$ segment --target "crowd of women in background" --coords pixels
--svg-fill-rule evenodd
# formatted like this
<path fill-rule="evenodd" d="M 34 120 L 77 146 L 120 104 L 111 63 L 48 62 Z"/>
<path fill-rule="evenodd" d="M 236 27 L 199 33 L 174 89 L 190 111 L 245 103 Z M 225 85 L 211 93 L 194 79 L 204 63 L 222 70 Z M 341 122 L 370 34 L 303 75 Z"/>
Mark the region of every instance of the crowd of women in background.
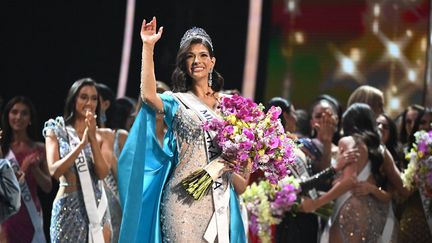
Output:
<path fill-rule="evenodd" d="M 188 172 L 210 163 L 208 143 L 199 142 L 203 139 L 200 113 L 194 114 L 194 105 L 211 113 L 218 104 L 218 98 L 230 92 L 223 90 L 223 77 L 214 70 L 215 60 L 212 40 L 203 29 L 194 28 L 185 33 L 180 44 L 176 69 L 173 74 L 173 89 L 184 94 L 171 93 L 168 85 L 154 78 L 153 47 L 162 35 L 162 29 L 156 29 L 156 18 L 147 23 L 144 21 L 140 34 L 143 42 L 142 69 L 141 92 L 138 99 L 127 97 L 116 99 L 112 90 L 101 82 L 86 78 L 75 81 L 71 86 L 65 100 L 64 113 L 46 121 L 43 128 L 37 126 L 37 110 L 27 97 L 17 96 L 9 100 L 2 110 L 1 155 L 7 160 L 20 186 L 21 207 L 9 200 L 14 191 L 0 187 L 1 212 L 12 211 L 1 221 L 0 242 L 89 242 L 148 241 L 170 241 L 179 242 L 200 239 L 196 241 L 233 239 L 236 229 L 226 229 L 227 236 L 215 225 L 216 232 L 208 233 L 216 211 L 213 200 L 226 192 L 230 193 L 230 212 L 221 212 L 233 226 L 237 196 L 243 192 L 246 184 L 261 180 L 259 171 L 251 175 L 239 174 L 223 169 L 220 186 L 226 190 L 209 195 L 199 203 L 186 202 L 176 183 Z M 391 117 L 385 112 L 383 92 L 374 87 L 363 85 L 354 90 L 345 107 L 333 96 L 324 94 L 316 98 L 309 109 L 297 110 L 289 100 L 277 96 L 265 103 L 267 108 L 278 105 L 282 110 L 280 118 L 286 132 L 290 133 L 299 146 L 296 152 L 297 159 L 290 169 L 301 181 L 302 194 L 301 212 L 294 215 L 287 213 L 280 224 L 273 229 L 273 240 L 279 242 L 432 242 L 431 223 L 424 211 L 419 190 L 410 191 L 403 186 L 400 174 L 406 168 L 408 162 L 404 155 L 413 145 L 415 132 L 421 130 L 431 131 L 432 109 L 410 104 L 399 117 Z M 334 201 L 333 214 L 327 221 L 313 213 L 317 209 Z M 166 168 L 163 175 L 158 174 L 163 166 L 138 164 L 142 160 L 167 161 L 176 169 Z M 40 195 L 46 197 L 55 188 L 58 192 L 49 205 L 41 205 Z M 136 182 L 143 184 L 137 192 L 129 188 Z M 43 210 L 51 210 L 50 219 L 43 218 Z M 259 241 L 250 231 L 248 235 L 250 242 Z M 44 142 L 38 141 L 36 134 L 43 132 Z M 143 207 L 158 210 L 145 214 Z M 152 183 L 159 183 L 157 189 L 151 188 Z M 144 181 L 144 176 L 154 181 Z M 43 229 L 49 226 L 49 234 Z M 119 193 L 119 188 L 123 188 L 123 194 Z M 134 170 L 141 167 L 142 172 Z"/>

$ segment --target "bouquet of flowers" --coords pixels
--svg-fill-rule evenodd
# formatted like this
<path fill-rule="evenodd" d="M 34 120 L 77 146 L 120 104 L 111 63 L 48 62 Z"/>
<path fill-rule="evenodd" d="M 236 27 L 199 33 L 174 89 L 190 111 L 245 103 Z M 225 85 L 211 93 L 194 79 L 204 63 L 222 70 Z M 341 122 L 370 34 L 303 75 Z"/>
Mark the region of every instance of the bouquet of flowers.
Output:
<path fill-rule="evenodd" d="M 414 134 L 415 138 L 415 142 L 412 147 L 410 151 L 406 154 L 406 158 L 410 160 L 407 168 L 402 175 L 403 185 L 409 189 L 416 187 L 428 197 L 428 205 L 429 213 L 432 214 L 432 203 L 430 203 L 432 196 L 432 130 L 427 132 L 425 131 L 419 131 Z"/>
<path fill-rule="evenodd" d="M 241 196 L 249 214 L 249 224 L 251 231 L 259 236 L 260 240 L 264 243 L 271 242 L 270 226 L 281 222 L 283 215 L 287 212 L 296 208 L 298 204 L 298 194 L 300 191 L 299 180 L 294 178 L 293 176 L 287 176 L 276 184 L 272 184 L 269 180 L 263 180 L 258 183 L 260 184 L 252 183 Z"/>
<path fill-rule="evenodd" d="M 222 155 L 226 160 L 235 161 L 233 171 L 236 172 L 244 172 L 251 165 L 251 173 L 259 168 L 264 171 L 265 176 L 274 184 L 279 180 L 287 176 L 290 172 L 287 165 L 295 160 L 294 146 L 296 146 L 292 138 L 285 134 L 283 126 L 278 118 L 281 112 L 281 108 L 271 107 L 265 114 L 263 105 L 254 103 L 251 99 L 236 95 L 223 97 L 221 100 L 220 105 L 221 118 L 204 123 L 204 130 L 208 131 L 212 131 L 216 133 L 215 138 L 222 151 Z M 190 194 L 196 199 L 200 199 L 209 189 L 212 183 L 212 179 L 205 171 L 201 170 L 195 172 L 183 179 L 182 184 L 186 190 Z"/>

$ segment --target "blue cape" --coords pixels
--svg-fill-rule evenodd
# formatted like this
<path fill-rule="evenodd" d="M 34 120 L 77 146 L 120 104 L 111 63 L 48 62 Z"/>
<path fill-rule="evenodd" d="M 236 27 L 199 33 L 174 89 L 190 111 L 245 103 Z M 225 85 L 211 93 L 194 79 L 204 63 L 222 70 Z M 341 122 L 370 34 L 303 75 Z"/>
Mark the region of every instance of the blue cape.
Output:
<path fill-rule="evenodd" d="M 163 242 L 160 223 L 160 206 L 163 189 L 165 184 L 178 162 L 178 157 L 177 144 L 172 126 L 174 117 L 179 105 L 171 95 L 160 95 L 163 101 L 165 114 L 164 120 L 168 127 L 164 140 L 163 149 L 159 144 L 155 131 L 156 124 L 155 113 L 153 109 L 144 103 L 141 108 L 131 129 L 118 161 L 118 184 L 123 215 L 120 232 L 119 243 L 147 242 Z M 246 238 L 240 211 L 239 200 L 231 185 L 230 188 L 230 242 L 246 242 Z"/>

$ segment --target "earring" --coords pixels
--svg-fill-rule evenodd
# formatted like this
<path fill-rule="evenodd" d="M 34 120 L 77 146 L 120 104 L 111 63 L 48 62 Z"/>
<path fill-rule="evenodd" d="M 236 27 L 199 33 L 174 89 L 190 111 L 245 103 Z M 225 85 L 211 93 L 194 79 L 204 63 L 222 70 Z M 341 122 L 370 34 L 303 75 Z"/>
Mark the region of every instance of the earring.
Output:
<path fill-rule="evenodd" d="M 100 116 L 100 122 L 103 124 L 105 124 L 107 120 L 107 117 L 105 111 L 102 111 L 101 109 Z"/>
<path fill-rule="evenodd" d="M 210 88 L 211 86 L 212 88 L 212 69 L 209 74 L 208 84 Z"/>

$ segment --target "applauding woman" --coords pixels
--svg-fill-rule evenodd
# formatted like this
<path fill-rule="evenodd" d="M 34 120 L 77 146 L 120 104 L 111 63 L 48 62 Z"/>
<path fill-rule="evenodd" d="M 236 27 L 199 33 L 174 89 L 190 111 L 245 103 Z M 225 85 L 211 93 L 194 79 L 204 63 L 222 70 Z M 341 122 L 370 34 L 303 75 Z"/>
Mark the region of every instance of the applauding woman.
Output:
<path fill-rule="evenodd" d="M 1 145 L 3 154 L 10 162 L 15 171 L 17 176 L 26 178 L 20 180 L 21 194 L 22 196 L 21 207 L 18 213 L 12 216 L 1 225 L 7 238 L 7 242 L 46 242 L 45 236 L 43 230 L 43 223 L 42 210 L 37 193 L 38 187 L 44 192 L 48 194 L 51 190 L 52 186 L 45 157 L 45 149 L 44 144 L 40 142 L 36 142 L 36 112 L 32 102 L 27 98 L 22 96 L 18 96 L 11 99 L 6 105 L 2 116 L 3 136 Z"/>
<path fill-rule="evenodd" d="M 53 204 L 50 232 L 52 242 L 103 242 L 109 242 L 110 236 L 110 226 L 107 208 L 107 200 L 101 180 L 107 176 L 110 168 L 104 157 L 103 152 L 109 156 L 112 152 L 112 147 L 104 142 L 104 136 L 97 128 L 97 116 L 99 109 L 99 99 L 96 84 L 92 79 L 87 78 L 76 81 L 69 90 L 64 111 L 64 116 L 47 121 L 43 132 L 46 140 L 47 161 L 50 173 L 55 179 L 59 180 L 59 190 Z"/>

